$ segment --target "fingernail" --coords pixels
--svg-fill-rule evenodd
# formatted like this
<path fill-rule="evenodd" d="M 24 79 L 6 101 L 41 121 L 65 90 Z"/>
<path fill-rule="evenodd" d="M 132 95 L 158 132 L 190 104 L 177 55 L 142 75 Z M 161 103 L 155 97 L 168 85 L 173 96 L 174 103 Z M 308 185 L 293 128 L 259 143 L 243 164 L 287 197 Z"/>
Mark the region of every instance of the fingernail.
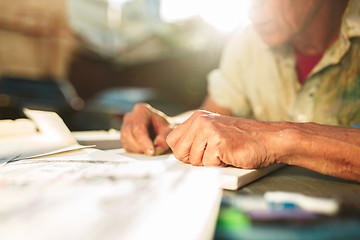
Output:
<path fill-rule="evenodd" d="M 147 149 L 146 152 L 147 155 L 154 155 L 154 149 Z"/>

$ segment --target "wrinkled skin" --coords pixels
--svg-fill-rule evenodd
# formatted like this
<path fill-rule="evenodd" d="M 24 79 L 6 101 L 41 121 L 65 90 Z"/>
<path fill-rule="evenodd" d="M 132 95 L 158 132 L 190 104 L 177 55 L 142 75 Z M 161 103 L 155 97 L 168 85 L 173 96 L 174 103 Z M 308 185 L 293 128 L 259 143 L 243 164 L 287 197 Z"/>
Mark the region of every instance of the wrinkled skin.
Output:
<path fill-rule="evenodd" d="M 123 125 L 121 131 L 121 139 L 125 150 L 129 152 L 142 153 L 149 155 L 157 155 L 168 151 L 170 147 L 176 158 L 184 162 L 199 166 L 220 166 L 231 165 L 243 168 L 256 168 L 268 166 L 274 162 L 274 159 L 269 158 L 265 145 L 261 140 L 262 135 L 258 132 L 264 132 L 263 128 L 270 125 L 267 123 L 245 119 L 237 118 L 216 114 L 206 111 L 197 111 L 181 125 L 175 128 L 169 117 L 146 104 L 137 104 L 132 112 L 125 115 Z M 154 140 L 151 139 L 149 128 L 153 128 L 154 134 Z M 267 127 L 269 132 L 273 131 Z"/>
<path fill-rule="evenodd" d="M 125 116 L 121 132 L 121 138 L 125 149 L 130 152 L 143 153 L 150 155 L 165 153 L 170 147 L 175 157 L 184 162 L 199 166 L 221 166 L 230 165 L 243 168 L 261 168 L 277 163 L 283 163 L 307 168 L 321 173 L 352 180 L 360 181 L 360 163 L 357 158 L 360 154 L 360 130 L 351 128 L 308 123 L 274 122 L 264 122 L 215 114 L 205 111 L 197 111 L 182 124 L 175 128 L 171 118 L 145 104 L 138 104 L 131 113 Z M 149 128 L 153 128 L 154 132 L 153 141 L 149 132 Z"/>
<path fill-rule="evenodd" d="M 256 121 L 225 116 L 204 111 L 197 111 L 186 121 L 169 134 L 167 138 L 167 142 L 177 159 L 198 166 L 216 166 L 231 165 L 243 168 L 255 168 L 264 167 L 269 165 L 275 160 L 268 157 L 266 147 L 262 141 L 261 136 L 258 131 L 264 132 L 264 129 L 258 128 L 257 124 L 262 124 Z M 236 127 L 240 120 L 241 127 Z"/>

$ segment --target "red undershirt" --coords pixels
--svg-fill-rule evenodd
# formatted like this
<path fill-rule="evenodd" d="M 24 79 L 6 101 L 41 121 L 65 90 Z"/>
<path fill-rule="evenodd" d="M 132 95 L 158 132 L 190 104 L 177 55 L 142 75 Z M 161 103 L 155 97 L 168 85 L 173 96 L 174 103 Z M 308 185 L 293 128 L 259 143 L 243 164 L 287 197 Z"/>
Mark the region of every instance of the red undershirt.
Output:
<path fill-rule="evenodd" d="M 295 51 L 296 58 L 297 62 L 296 67 L 299 83 L 303 85 L 307 77 L 312 70 L 315 66 L 320 60 L 322 58 L 323 54 L 317 55 L 306 55 L 302 54 L 297 51 Z"/>

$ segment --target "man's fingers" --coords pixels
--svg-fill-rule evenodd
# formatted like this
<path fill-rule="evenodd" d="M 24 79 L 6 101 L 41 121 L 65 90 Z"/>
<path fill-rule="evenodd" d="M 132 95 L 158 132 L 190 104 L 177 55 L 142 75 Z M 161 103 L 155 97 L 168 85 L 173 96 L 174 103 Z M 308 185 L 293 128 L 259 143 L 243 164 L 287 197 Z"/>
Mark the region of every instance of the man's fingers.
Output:
<path fill-rule="evenodd" d="M 155 155 L 160 155 L 166 153 L 168 150 L 169 152 L 169 147 L 168 145 L 164 146 L 155 145 L 154 148 L 155 146 Z"/>
<path fill-rule="evenodd" d="M 168 136 L 166 140 L 168 144 L 173 151 L 175 157 L 181 161 L 188 162 L 194 165 L 202 165 L 202 155 L 204 150 L 206 146 L 206 141 L 207 137 L 202 134 L 206 134 L 207 130 L 203 129 L 206 125 L 208 121 L 208 117 L 210 113 L 206 111 L 197 111 L 188 119 L 181 125 L 172 131 Z"/>
<path fill-rule="evenodd" d="M 126 151 L 140 153 L 144 153 L 148 155 L 154 155 L 154 147 L 149 135 L 147 124 L 146 125 L 147 119 L 143 122 L 139 122 L 135 120 L 133 114 L 126 114 L 123 120 L 124 120 L 123 124 L 121 128 L 121 139 L 123 146 Z"/>
<path fill-rule="evenodd" d="M 187 133 L 187 132 L 193 124 L 194 120 L 199 116 L 208 114 L 211 112 L 203 111 L 197 111 L 191 115 L 185 122 L 181 124 L 172 131 L 169 134 L 166 140 L 171 149 L 172 148 L 177 144 L 177 143 L 182 136 Z"/>
<path fill-rule="evenodd" d="M 154 141 L 155 155 L 159 155 L 164 153 L 169 150 L 169 147 L 166 141 L 167 132 L 171 131 L 164 132 L 155 137 Z"/>
<path fill-rule="evenodd" d="M 202 160 L 202 164 L 207 167 L 214 166 L 225 166 L 226 164 L 222 162 L 217 151 L 217 148 L 210 143 L 209 142 L 204 152 Z"/>
<path fill-rule="evenodd" d="M 175 157 L 179 160 L 184 162 L 189 163 L 189 156 L 192 143 L 192 141 L 189 137 L 189 135 L 184 135 L 177 141 L 176 145 L 170 146 L 172 145 L 169 145 L 171 148 Z"/>
<path fill-rule="evenodd" d="M 193 124 L 191 125 L 187 125 L 178 127 L 171 132 L 166 139 L 167 142 L 169 146 L 172 150 L 174 155 L 177 159 L 182 161 L 185 162 L 190 163 L 190 153 L 194 140 L 196 136 L 197 124 Z"/>
<path fill-rule="evenodd" d="M 125 131 L 125 130 L 121 132 L 121 139 L 123 148 L 128 152 L 139 153 L 143 153 L 141 148 L 139 148 L 137 143 L 136 143 L 135 139 L 130 130 Z"/>
<path fill-rule="evenodd" d="M 196 136 L 191 147 L 189 157 L 189 161 L 192 165 L 197 166 L 203 166 L 203 162 L 202 164 L 203 159 L 203 155 L 207 147 L 206 137 L 205 139 L 201 136 Z"/>
<path fill-rule="evenodd" d="M 155 152 L 154 145 L 149 135 L 149 133 L 148 126 L 146 126 L 142 124 L 134 124 L 132 128 L 132 132 L 133 136 L 137 136 L 135 138 L 136 143 L 141 150 L 142 148 L 142 152 L 147 155 L 151 155 L 149 156 L 155 155 Z"/>
<path fill-rule="evenodd" d="M 161 154 L 167 151 L 169 148 L 166 142 L 166 135 L 172 130 L 168 121 L 168 117 L 166 115 L 147 104 L 136 104 L 133 109 L 131 113 L 125 114 L 123 120 L 123 124 L 121 128 L 121 140 L 126 151 L 128 151 L 145 153 L 147 155 L 152 155 Z"/>

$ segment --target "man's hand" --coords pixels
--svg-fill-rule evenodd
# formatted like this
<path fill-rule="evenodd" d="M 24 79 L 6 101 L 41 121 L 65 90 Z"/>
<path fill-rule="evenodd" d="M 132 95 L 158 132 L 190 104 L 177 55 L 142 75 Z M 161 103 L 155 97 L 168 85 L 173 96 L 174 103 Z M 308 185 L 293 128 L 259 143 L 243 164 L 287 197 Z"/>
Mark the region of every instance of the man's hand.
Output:
<path fill-rule="evenodd" d="M 358 129 L 310 123 L 274 122 L 267 122 L 224 116 L 204 111 L 197 111 L 181 125 L 172 131 L 166 139 L 176 158 L 184 162 L 199 166 L 213 166 L 230 165 L 243 168 L 261 168 L 277 163 L 281 163 L 303 167 L 320 173 L 352 180 L 360 181 L 360 130 Z"/>
<path fill-rule="evenodd" d="M 252 120 L 223 116 L 204 111 L 197 111 L 185 122 L 170 133 L 166 139 L 176 158 L 184 162 L 199 166 L 212 166 L 231 165 L 243 168 L 257 168 L 269 166 L 275 162 L 275 156 L 272 156 L 266 147 L 267 136 L 273 134 L 274 127 L 269 124 Z"/>
<path fill-rule="evenodd" d="M 166 142 L 166 137 L 172 129 L 169 119 L 171 119 L 163 113 L 153 108 L 147 104 L 136 104 L 132 112 L 125 114 L 122 125 L 121 130 L 121 139 L 124 149 L 129 152 L 139 153 L 143 153 L 150 156 L 155 155 L 161 154 L 167 151 L 169 147 Z"/>

